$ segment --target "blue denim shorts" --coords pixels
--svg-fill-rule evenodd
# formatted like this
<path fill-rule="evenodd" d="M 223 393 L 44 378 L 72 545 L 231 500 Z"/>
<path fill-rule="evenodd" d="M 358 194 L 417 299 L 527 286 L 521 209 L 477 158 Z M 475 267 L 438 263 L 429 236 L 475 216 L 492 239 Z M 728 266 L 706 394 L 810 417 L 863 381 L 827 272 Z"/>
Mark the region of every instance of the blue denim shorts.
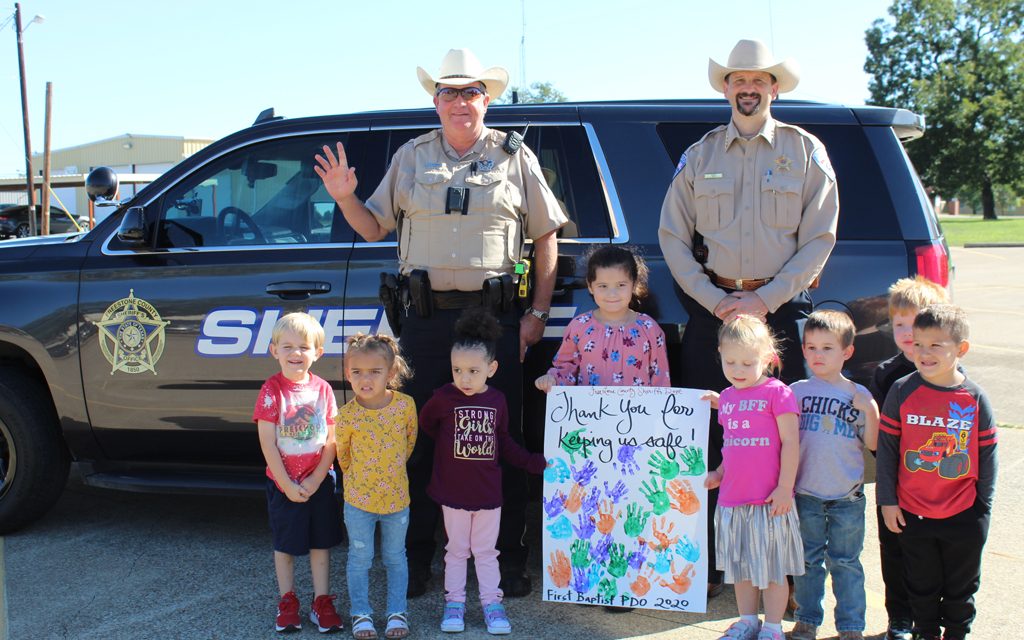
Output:
<path fill-rule="evenodd" d="M 341 518 L 339 505 L 334 490 L 335 485 L 334 474 L 329 473 L 320 487 L 305 503 L 292 502 L 285 494 L 278 489 L 274 481 L 268 477 L 266 481 L 266 490 L 269 519 L 273 537 L 273 550 L 295 556 L 309 555 L 310 549 L 328 549 L 338 545 L 342 540 Z"/>

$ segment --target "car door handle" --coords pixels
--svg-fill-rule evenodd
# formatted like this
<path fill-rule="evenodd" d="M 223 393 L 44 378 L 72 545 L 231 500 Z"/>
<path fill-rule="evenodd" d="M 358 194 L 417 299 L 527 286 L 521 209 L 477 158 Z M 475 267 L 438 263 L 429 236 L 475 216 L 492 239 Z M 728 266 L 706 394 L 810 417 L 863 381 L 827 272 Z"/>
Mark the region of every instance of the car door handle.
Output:
<path fill-rule="evenodd" d="M 290 282 L 282 282 L 272 283 L 267 286 L 265 290 L 267 294 L 275 295 L 286 300 L 302 300 L 307 299 L 313 295 L 321 295 L 331 292 L 331 285 L 329 282 L 315 281 L 292 281 Z"/>

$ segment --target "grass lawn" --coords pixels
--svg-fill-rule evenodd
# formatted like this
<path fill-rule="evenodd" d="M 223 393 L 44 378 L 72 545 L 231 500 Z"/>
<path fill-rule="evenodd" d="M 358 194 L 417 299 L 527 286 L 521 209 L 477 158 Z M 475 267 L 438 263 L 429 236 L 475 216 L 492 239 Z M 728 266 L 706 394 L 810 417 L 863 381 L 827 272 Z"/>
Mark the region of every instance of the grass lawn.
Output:
<path fill-rule="evenodd" d="M 942 228 L 949 245 L 954 246 L 962 246 L 966 243 L 1024 243 L 1024 216 L 1003 216 L 996 220 L 985 220 L 980 216 L 955 216 L 939 215 Z"/>

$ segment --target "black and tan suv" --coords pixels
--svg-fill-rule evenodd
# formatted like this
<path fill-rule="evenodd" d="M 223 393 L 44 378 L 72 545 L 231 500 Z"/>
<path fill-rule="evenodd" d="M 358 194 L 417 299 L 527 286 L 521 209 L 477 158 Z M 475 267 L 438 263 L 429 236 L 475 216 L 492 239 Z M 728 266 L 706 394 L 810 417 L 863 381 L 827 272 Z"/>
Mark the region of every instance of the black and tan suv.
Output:
<path fill-rule="evenodd" d="M 262 381 L 276 370 L 268 351 L 271 327 L 282 313 L 302 308 L 317 316 L 327 331 L 326 358 L 315 367 L 342 392 L 338 366 L 345 336 L 360 331 L 390 331 L 377 299 L 380 272 L 395 268 L 395 238 L 365 243 L 349 227 L 314 172 L 314 154 L 325 144 L 343 141 L 360 178 L 358 195 L 365 200 L 383 175 L 393 152 L 407 140 L 438 125 L 432 110 L 405 110 L 295 119 L 262 116 L 254 125 L 219 141 L 179 164 L 125 203 L 88 234 L 6 241 L 0 249 L 0 470 L 0 532 L 13 530 L 43 515 L 60 494 L 72 459 L 90 484 L 119 489 L 157 491 L 235 491 L 262 486 L 262 459 L 251 419 L 253 402 Z M 662 201 L 679 155 L 690 144 L 730 116 L 725 101 L 657 101 L 491 107 L 486 122 L 495 128 L 524 130 L 571 222 L 559 235 L 559 273 L 546 340 L 530 351 L 525 374 L 531 380 L 548 364 L 568 319 L 593 305 L 584 285 L 582 254 L 595 243 L 629 243 L 643 250 L 651 267 L 651 313 L 677 343 L 687 319 L 658 248 L 657 228 Z M 922 135 L 923 121 L 908 111 L 781 101 L 772 105 L 778 119 L 802 126 L 824 141 L 838 176 L 841 205 L 837 244 L 813 296 L 817 305 L 850 309 L 859 329 L 849 374 L 863 382 L 874 365 L 895 352 L 887 330 L 885 290 L 897 278 L 918 272 L 947 285 L 949 274 L 947 250 L 928 200 L 900 142 Z M 529 390 L 525 398 L 528 446 L 540 448 L 541 396 Z"/>

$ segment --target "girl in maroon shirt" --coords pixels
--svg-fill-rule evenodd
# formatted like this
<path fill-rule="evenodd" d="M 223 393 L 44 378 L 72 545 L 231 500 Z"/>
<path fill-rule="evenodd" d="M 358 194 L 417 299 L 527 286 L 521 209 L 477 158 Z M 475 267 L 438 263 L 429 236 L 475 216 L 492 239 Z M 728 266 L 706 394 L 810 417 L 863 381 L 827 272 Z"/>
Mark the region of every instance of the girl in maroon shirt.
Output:
<path fill-rule="evenodd" d="M 497 546 L 502 499 L 500 458 L 513 465 L 540 474 L 547 464 L 542 454 L 531 454 L 511 438 L 508 431 L 508 412 L 504 394 L 486 383 L 497 370 L 496 341 L 502 331 L 498 321 L 486 311 L 476 308 L 466 311 L 455 325 L 456 337 L 451 354 L 453 382 L 439 388 L 421 410 L 419 421 L 422 432 L 435 440 L 433 471 L 426 493 L 441 506 L 448 540 L 445 558 L 446 604 L 441 625 L 442 631 L 455 632 L 464 630 L 467 561 L 473 555 L 487 629 L 490 634 L 509 634 L 512 628 L 503 606 Z"/>

